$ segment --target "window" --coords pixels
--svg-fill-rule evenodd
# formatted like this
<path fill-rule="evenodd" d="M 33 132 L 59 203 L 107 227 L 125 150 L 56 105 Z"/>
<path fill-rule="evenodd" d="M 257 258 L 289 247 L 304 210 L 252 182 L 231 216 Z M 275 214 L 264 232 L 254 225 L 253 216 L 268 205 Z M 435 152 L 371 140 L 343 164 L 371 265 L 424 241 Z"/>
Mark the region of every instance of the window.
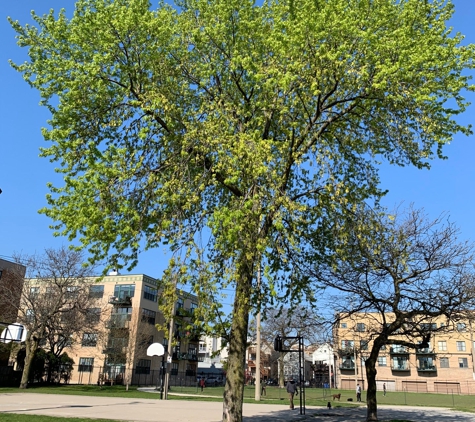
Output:
<path fill-rule="evenodd" d="M 198 307 L 198 304 L 192 302 L 190 307 L 190 311 L 192 315 Z"/>
<path fill-rule="evenodd" d="M 178 298 L 177 301 L 176 308 L 179 309 L 184 307 L 184 300 L 182 298 Z"/>
<path fill-rule="evenodd" d="M 341 323 L 341 327 L 342 329 L 346 329 L 347 327 L 347 323 Z"/>
<path fill-rule="evenodd" d="M 387 366 L 387 361 L 385 356 L 379 356 L 378 359 L 378 366 Z"/>
<path fill-rule="evenodd" d="M 447 351 L 447 342 L 445 341 L 438 341 L 438 350 L 441 351 Z"/>
<path fill-rule="evenodd" d="M 39 293 L 39 287 L 30 287 L 30 295 L 33 296 L 37 296 Z"/>
<path fill-rule="evenodd" d="M 91 285 L 89 289 L 89 297 L 92 298 L 102 298 L 104 293 L 104 286 L 102 285 Z"/>
<path fill-rule="evenodd" d="M 136 374 L 150 374 L 150 372 L 151 360 L 145 359 L 140 359 L 137 364 L 136 369 Z"/>
<path fill-rule="evenodd" d="M 93 372 L 94 358 L 86 357 L 80 357 L 79 362 L 78 372 Z"/>
<path fill-rule="evenodd" d="M 465 331 L 466 329 L 466 324 L 464 323 L 457 323 L 457 331 Z"/>
<path fill-rule="evenodd" d="M 135 285 L 133 284 L 125 284 L 123 285 L 115 285 L 114 290 L 114 295 L 117 299 L 122 300 L 127 299 L 125 298 L 130 298 L 134 297 L 135 289 Z"/>
<path fill-rule="evenodd" d="M 458 359 L 459 363 L 459 368 L 468 368 L 468 359 L 466 358 L 460 358 Z"/>
<path fill-rule="evenodd" d="M 342 340 L 341 343 L 342 349 L 354 348 L 354 341 L 352 340 Z"/>
<path fill-rule="evenodd" d="M 73 299 L 77 297 L 79 292 L 79 287 L 77 286 L 67 286 L 66 288 L 65 297 L 71 299 Z"/>
<path fill-rule="evenodd" d="M 167 351 L 168 349 L 168 339 L 166 338 L 164 338 L 162 344 L 163 345 L 165 350 Z"/>
<path fill-rule="evenodd" d="M 156 302 L 157 300 L 157 289 L 146 285 L 144 287 L 144 293 L 143 295 L 144 299 L 145 299 Z"/>
<path fill-rule="evenodd" d="M 172 364 L 171 375 L 178 375 L 178 362 L 173 362 Z"/>
<path fill-rule="evenodd" d="M 466 351 L 466 348 L 465 341 L 457 341 L 456 343 L 457 351 Z"/>
<path fill-rule="evenodd" d="M 156 314 L 156 312 L 143 308 L 142 311 L 142 321 L 147 323 L 153 325 L 155 324 Z"/>
<path fill-rule="evenodd" d="M 421 331 L 428 331 L 435 330 L 437 328 L 437 324 L 435 323 L 423 323 L 419 325 L 421 326 L 420 327 Z"/>
<path fill-rule="evenodd" d="M 100 320 L 101 312 L 101 308 L 91 308 L 87 309 L 87 317 L 90 323 L 98 323 Z"/>
<path fill-rule="evenodd" d="M 365 330 L 365 324 L 363 323 L 357 323 L 356 326 L 356 331 L 359 332 L 364 332 Z"/>
<path fill-rule="evenodd" d="M 97 343 L 97 334 L 95 333 L 84 333 L 83 336 L 81 345 L 84 347 L 95 347 Z"/>
<path fill-rule="evenodd" d="M 380 347 L 380 351 L 385 351 L 386 349 L 386 345 L 384 344 Z"/>
<path fill-rule="evenodd" d="M 366 340 L 361 340 L 360 343 L 360 350 L 368 350 L 368 343 L 370 343 Z"/>
<path fill-rule="evenodd" d="M 27 322 L 32 323 L 34 321 L 35 315 L 34 310 L 32 309 L 27 309 L 25 314 Z"/>
<path fill-rule="evenodd" d="M 449 368 L 449 358 L 447 357 L 441 357 L 440 359 L 439 357 L 440 367 L 443 368 Z"/>

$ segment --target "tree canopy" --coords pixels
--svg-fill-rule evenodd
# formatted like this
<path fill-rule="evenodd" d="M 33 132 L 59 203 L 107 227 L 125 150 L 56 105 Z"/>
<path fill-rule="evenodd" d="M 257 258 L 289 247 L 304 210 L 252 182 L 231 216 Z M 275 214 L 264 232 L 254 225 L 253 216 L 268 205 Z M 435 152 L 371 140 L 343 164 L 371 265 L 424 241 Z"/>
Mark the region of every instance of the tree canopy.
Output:
<path fill-rule="evenodd" d="M 345 212 L 355 204 L 382 196 L 377 169 L 380 159 L 395 164 L 428 167 L 431 158 L 443 156 L 442 148 L 459 132 L 468 134 L 470 129 L 457 123 L 456 116 L 467 108 L 462 91 L 472 88 L 464 71 L 473 68 L 474 46 L 460 46 L 463 37 L 445 26 L 452 13 L 451 2 L 410 0 L 268 0 L 259 5 L 250 0 L 179 0 L 175 7 L 162 2 L 154 11 L 147 0 L 78 0 L 74 16 L 69 20 L 64 12 L 35 17 L 34 27 L 11 21 L 20 45 L 28 48 L 29 61 L 14 66 L 39 93 L 52 115 L 43 135 L 50 144 L 41 154 L 56 163 L 64 178 L 63 186 L 50 186 L 49 205 L 43 212 L 54 220 L 57 233 L 78 239 L 95 262 L 105 260 L 113 267 L 135 266 L 141 249 L 168 244 L 173 251 L 183 251 L 182 260 L 174 260 L 181 275 L 180 282 L 189 282 L 194 290 L 210 292 L 232 286 L 236 297 L 231 318 L 229 366 L 223 420 L 241 420 L 245 346 L 249 313 L 255 305 L 282 300 L 290 305 L 314 298 L 307 278 L 293 279 L 289 253 L 298 253 L 302 234 L 315 230 L 327 216 Z M 266 265 L 262 282 L 256 289 L 255 274 L 257 261 Z"/>

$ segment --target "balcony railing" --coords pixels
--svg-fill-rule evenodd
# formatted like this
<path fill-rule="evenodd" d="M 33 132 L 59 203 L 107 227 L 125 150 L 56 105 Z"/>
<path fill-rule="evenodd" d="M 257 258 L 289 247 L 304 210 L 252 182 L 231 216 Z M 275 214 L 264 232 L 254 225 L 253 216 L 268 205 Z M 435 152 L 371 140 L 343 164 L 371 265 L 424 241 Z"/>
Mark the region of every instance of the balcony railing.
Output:
<path fill-rule="evenodd" d="M 428 348 L 425 348 L 421 349 L 416 349 L 416 354 L 419 355 L 434 355 L 436 354 L 435 351 Z"/>
<path fill-rule="evenodd" d="M 352 363 L 346 363 L 340 364 L 340 370 L 347 371 L 353 371 L 355 370 L 355 366 L 354 362 L 350 362 Z"/>
<path fill-rule="evenodd" d="M 410 367 L 409 367 L 408 363 L 404 363 L 400 364 L 393 364 L 391 367 L 392 371 L 401 371 L 405 372 L 410 371 Z"/>
<path fill-rule="evenodd" d="M 419 366 L 417 369 L 418 372 L 437 372 L 437 369 L 435 365 L 421 365 L 423 366 Z"/>
<path fill-rule="evenodd" d="M 124 296 L 120 295 L 122 296 L 109 296 L 109 304 L 117 305 L 118 306 L 130 306 L 132 303 L 131 297 L 129 296 Z"/>
<path fill-rule="evenodd" d="M 390 354 L 394 354 L 405 355 L 409 354 L 409 352 L 407 348 L 402 346 L 397 346 L 399 347 L 391 347 L 390 350 Z"/>

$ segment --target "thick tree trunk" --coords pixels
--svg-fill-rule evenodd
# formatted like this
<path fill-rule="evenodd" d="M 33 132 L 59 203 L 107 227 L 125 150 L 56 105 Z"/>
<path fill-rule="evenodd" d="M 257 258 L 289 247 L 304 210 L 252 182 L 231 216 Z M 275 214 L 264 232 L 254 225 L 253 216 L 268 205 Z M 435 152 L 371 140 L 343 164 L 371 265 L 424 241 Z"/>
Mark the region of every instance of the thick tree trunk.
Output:
<path fill-rule="evenodd" d="M 31 367 L 32 362 L 37 349 L 38 349 L 38 341 L 28 336 L 26 340 L 26 353 L 23 371 L 19 389 L 26 389 L 28 386 L 29 375 Z"/>
<path fill-rule="evenodd" d="M 376 353 L 374 357 L 372 353 L 365 363 L 367 379 L 367 417 L 367 421 L 378 421 L 377 412 L 377 399 L 376 376 L 377 372 L 376 367 L 377 355 Z"/>
<path fill-rule="evenodd" d="M 228 358 L 228 369 L 226 375 L 226 381 L 223 399 L 223 422 L 242 422 L 242 409 L 244 392 L 245 376 L 245 356 L 247 343 L 248 327 L 248 322 L 251 303 L 250 302 L 252 283 L 252 272 L 245 262 L 241 269 L 241 276 L 238 281 L 234 303 Z"/>
<path fill-rule="evenodd" d="M 281 351 L 278 362 L 279 368 L 279 372 L 278 376 L 279 380 L 279 386 L 280 388 L 284 388 L 285 386 L 284 367 L 284 358 L 285 356 Z"/>

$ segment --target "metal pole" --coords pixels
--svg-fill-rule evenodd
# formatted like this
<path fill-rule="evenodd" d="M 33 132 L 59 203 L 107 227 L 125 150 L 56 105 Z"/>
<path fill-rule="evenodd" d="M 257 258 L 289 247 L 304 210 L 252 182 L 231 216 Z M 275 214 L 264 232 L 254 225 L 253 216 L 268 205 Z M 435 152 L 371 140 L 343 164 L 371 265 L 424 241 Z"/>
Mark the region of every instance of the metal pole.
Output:
<path fill-rule="evenodd" d="M 162 357 L 162 359 L 160 371 L 160 400 L 163 400 L 164 382 L 165 363 L 165 354 L 163 354 Z"/>
<path fill-rule="evenodd" d="M 260 377 L 261 373 L 260 353 L 261 347 L 261 338 L 260 333 L 261 317 L 260 308 L 256 318 L 256 371 L 255 394 L 255 400 L 260 402 L 261 396 L 261 381 Z M 260 290 L 260 261 L 259 263 L 257 273 L 257 283 L 258 293 Z M 258 302 L 258 306 L 260 307 L 260 302 Z"/>

